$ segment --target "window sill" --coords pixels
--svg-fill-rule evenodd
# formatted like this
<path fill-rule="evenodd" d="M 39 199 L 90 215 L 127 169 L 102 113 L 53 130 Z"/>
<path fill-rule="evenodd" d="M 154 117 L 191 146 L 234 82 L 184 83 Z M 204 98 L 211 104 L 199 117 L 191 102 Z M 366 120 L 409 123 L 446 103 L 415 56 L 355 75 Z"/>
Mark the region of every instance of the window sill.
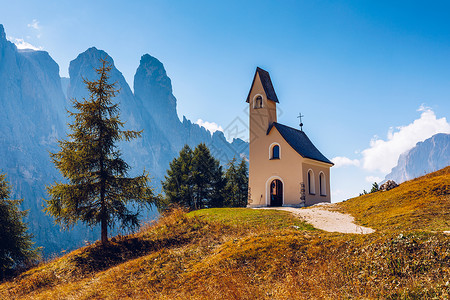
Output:
<path fill-rule="evenodd" d="M 314 193 L 309 193 L 309 195 L 317 195 Z"/>
<path fill-rule="evenodd" d="M 280 160 L 280 158 L 271 158 L 268 160 Z"/>
<path fill-rule="evenodd" d="M 320 196 L 322 197 L 326 197 L 328 195 L 325 195 L 321 194 Z"/>

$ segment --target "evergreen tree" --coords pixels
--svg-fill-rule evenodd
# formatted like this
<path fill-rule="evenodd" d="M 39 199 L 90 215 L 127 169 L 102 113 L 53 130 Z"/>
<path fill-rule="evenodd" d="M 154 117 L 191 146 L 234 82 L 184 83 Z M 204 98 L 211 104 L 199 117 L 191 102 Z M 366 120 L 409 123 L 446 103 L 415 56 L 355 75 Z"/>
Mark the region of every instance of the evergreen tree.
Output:
<path fill-rule="evenodd" d="M 180 152 L 179 156 L 172 161 L 162 184 L 163 190 L 165 197 L 160 198 L 157 204 L 160 211 L 164 210 L 174 204 L 182 206 L 192 210 L 208 207 L 219 207 L 223 206 L 223 189 L 225 185 L 225 181 L 219 161 L 214 158 L 205 144 L 199 144 L 193 151 L 186 145 Z"/>
<path fill-rule="evenodd" d="M 372 187 L 370 193 L 373 193 L 378 191 L 379 189 L 378 183 L 376 182 L 375 181 L 372 185 Z"/>
<path fill-rule="evenodd" d="M 69 124 L 70 133 L 67 140 L 59 140 L 60 152 L 50 154 L 54 163 L 68 182 L 66 183 L 59 182 L 46 188 L 51 198 L 47 202 L 46 212 L 54 216 L 57 223 L 63 224 L 68 228 L 81 221 L 91 226 L 101 223 L 101 240 L 102 244 L 108 243 L 108 229 L 114 226 L 115 222 L 119 221 L 122 228 L 135 228 L 138 224 L 139 209 L 144 205 L 149 205 L 153 200 L 152 190 L 148 185 L 149 181 L 148 174 L 144 171 L 142 175 L 134 178 L 127 178 L 129 166 L 121 157 L 121 153 L 117 148 L 117 142 L 122 140 L 129 141 L 140 136 L 142 132 L 121 130 L 124 124 L 119 118 L 119 109 L 118 104 L 114 104 L 111 99 L 120 91 L 115 88 L 115 83 L 109 83 L 110 73 L 113 65 L 105 60 L 101 60 L 102 66 L 96 70 L 99 78 L 93 81 L 84 80 L 90 95 L 89 99 L 83 99 L 82 101 L 72 100 L 76 112 L 68 112 L 74 123 Z M 130 204 L 137 204 L 138 208 L 136 212 L 129 210 Z"/>
<path fill-rule="evenodd" d="M 195 149 L 193 153 L 192 164 L 192 170 L 194 202 L 194 209 L 201 209 L 207 207 L 219 207 L 223 206 L 223 194 L 222 194 L 225 183 L 223 176 L 222 168 L 219 161 L 212 156 L 207 146 L 203 143 L 200 143 Z"/>
<path fill-rule="evenodd" d="M 169 168 L 165 177 L 165 181 L 162 182 L 162 188 L 166 198 L 160 198 L 158 205 L 158 210 L 162 211 L 168 208 L 172 204 L 176 204 L 190 209 L 194 209 L 194 204 L 192 186 L 192 164 L 193 152 L 189 146 L 185 145 L 179 154 L 179 157 L 175 158 L 170 164 Z"/>
<path fill-rule="evenodd" d="M 228 164 L 228 168 L 225 174 L 226 182 L 225 188 L 224 190 L 225 206 L 230 207 L 246 207 L 248 198 L 248 174 L 247 165 L 244 159 L 236 166 L 236 158 L 233 158 Z"/>
<path fill-rule="evenodd" d="M 237 170 L 238 172 L 238 178 L 237 183 L 239 187 L 239 191 L 238 198 L 239 200 L 237 204 L 238 207 L 246 207 L 248 203 L 248 171 L 247 162 L 243 159 L 242 159 L 239 165 Z"/>
<path fill-rule="evenodd" d="M 0 174 L 0 280 L 2 280 L 8 272 L 12 271 L 13 268 L 19 266 L 23 263 L 34 261 L 39 258 L 39 249 L 33 248 L 32 235 L 27 232 L 28 229 L 26 223 L 24 223 L 22 219 L 27 215 L 27 211 L 19 211 L 19 205 L 24 200 L 9 200 L 11 187 L 6 180 L 6 174 Z"/>

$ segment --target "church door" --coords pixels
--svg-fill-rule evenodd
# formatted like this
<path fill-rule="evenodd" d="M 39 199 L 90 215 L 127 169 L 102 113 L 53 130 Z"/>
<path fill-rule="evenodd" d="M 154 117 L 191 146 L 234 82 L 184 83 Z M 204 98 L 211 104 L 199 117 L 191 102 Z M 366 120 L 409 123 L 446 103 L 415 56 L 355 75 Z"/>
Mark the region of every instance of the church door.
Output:
<path fill-rule="evenodd" d="M 276 179 L 272 181 L 270 187 L 270 206 L 282 206 L 283 202 L 283 186 L 281 181 L 277 179 Z"/>

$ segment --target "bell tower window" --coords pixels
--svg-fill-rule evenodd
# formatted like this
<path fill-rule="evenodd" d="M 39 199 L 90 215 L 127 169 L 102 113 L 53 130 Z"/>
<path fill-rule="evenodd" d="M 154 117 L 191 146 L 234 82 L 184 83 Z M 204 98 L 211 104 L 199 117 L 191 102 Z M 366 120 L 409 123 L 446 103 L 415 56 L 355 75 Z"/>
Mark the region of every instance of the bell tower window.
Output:
<path fill-rule="evenodd" d="M 262 108 L 263 108 L 263 100 L 261 95 L 257 95 L 255 98 L 254 103 L 254 107 L 255 109 Z"/>

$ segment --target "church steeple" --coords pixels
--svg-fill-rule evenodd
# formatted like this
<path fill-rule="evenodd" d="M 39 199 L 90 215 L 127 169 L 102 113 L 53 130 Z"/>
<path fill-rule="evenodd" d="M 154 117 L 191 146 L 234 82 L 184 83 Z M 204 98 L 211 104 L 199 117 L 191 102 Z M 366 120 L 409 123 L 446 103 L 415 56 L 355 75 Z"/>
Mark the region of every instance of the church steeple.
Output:
<path fill-rule="evenodd" d="M 266 134 L 268 127 L 277 121 L 276 104 L 279 102 L 272 83 L 269 73 L 261 68 L 257 67 L 249 93 L 246 102 L 249 103 L 249 114 L 250 136 L 250 141 L 251 141 Z"/>
<path fill-rule="evenodd" d="M 255 80 L 257 79 L 257 75 L 258 75 L 268 100 L 275 101 L 273 102 L 279 103 L 278 99 L 273 86 L 272 83 L 270 76 L 268 72 L 258 67 L 257 67 L 249 93 L 246 102 L 249 103 L 252 90 L 255 84 Z"/>

